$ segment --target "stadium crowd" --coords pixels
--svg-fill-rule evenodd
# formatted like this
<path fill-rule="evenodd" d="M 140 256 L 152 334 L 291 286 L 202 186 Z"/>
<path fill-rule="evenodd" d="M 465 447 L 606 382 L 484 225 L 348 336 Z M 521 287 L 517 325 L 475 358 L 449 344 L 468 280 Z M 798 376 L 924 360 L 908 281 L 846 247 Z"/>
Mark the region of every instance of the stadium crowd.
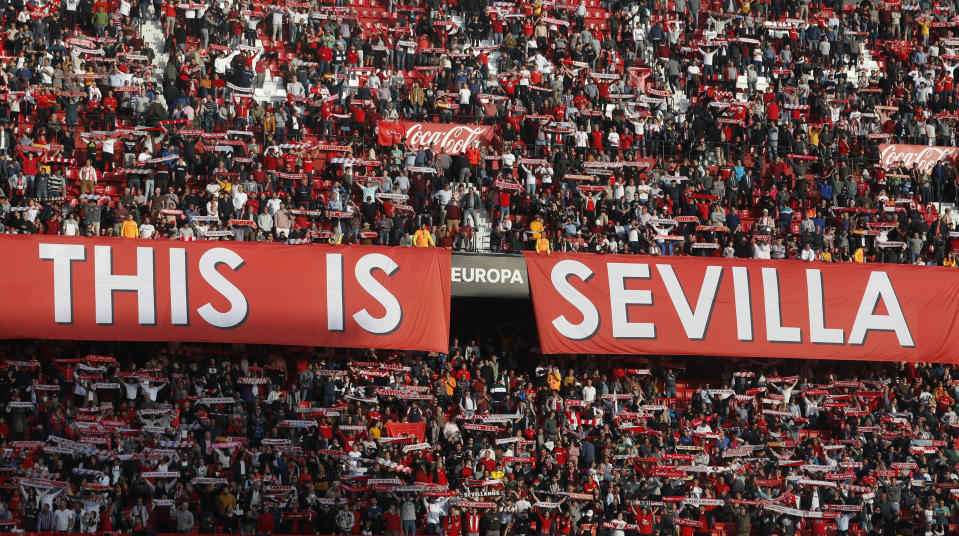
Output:
<path fill-rule="evenodd" d="M 819 361 L 730 359 L 722 369 L 708 366 L 711 358 L 628 360 L 543 358 L 534 349 L 500 350 L 500 345 L 453 340 L 448 354 L 243 346 L 65 343 L 56 341 L 5 343 L 4 397 L 0 427 L 0 527 L 34 532 L 211 533 L 490 536 L 763 535 L 956 534 L 959 517 L 955 493 L 959 486 L 959 421 L 956 416 L 959 394 L 950 366 Z"/>
<path fill-rule="evenodd" d="M 0 100 L 0 222 L 3 232 L 151 238 L 356 242 L 507 251 L 526 249 L 917 263 L 954 266 L 952 204 L 957 200 L 954 71 L 959 62 L 955 2 L 618 0 L 610 2 L 421 2 L 360 0 L 355 5 L 291 2 L 284 6 L 253 1 L 183 3 L 141 0 L 80 0 L 17 2 L 6 4 Z M 414 145 L 407 137 L 380 146 L 380 120 L 493 126 L 492 143 Z M 941 158 L 885 158 L 880 166 L 880 143 L 930 145 Z M 492 224 L 488 245 L 473 238 L 482 216 Z M 159 28 L 166 40 L 154 51 L 145 28 Z"/>

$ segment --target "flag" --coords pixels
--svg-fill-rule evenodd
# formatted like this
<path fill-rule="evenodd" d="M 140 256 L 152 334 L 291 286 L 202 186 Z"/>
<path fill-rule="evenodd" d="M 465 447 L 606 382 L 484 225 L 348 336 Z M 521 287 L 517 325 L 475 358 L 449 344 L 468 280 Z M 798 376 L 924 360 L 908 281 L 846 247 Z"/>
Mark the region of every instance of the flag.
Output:
<path fill-rule="evenodd" d="M 393 437 L 400 437 L 406 434 L 411 434 L 420 442 L 424 441 L 425 435 L 425 422 L 413 423 L 402 423 L 390 422 L 386 424 L 387 432 Z"/>

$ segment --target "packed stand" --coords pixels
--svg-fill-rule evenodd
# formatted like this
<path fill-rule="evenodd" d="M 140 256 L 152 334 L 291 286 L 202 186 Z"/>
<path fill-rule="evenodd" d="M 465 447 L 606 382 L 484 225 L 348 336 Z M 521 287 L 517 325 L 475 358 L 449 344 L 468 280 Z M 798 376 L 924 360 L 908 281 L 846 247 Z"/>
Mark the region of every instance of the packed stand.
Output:
<path fill-rule="evenodd" d="M 953 37 L 955 2 L 822 2 L 665 0 L 562 3 L 361 0 L 346 3 L 170 2 L 139 0 L 69 0 L 8 5 L 1 84 L 8 98 L 0 104 L 0 187 L 7 198 L 0 203 L 3 232 L 160 238 L 387 244 L 506 251 L 530 249 L 953 265 L 954 204 L 959 196 L 954 163 L 956 100 L 953 87 L 959 41 Z M 495 134 L 490 143 L 449 143 L 443 137 L 383 139 L 381 120 L 491 126 Z M 890 157 L 879 152 L 881 143 L 931 145 L 940 161 Z M 488 240 L 476 240 L 489 221 Z"/>
<path fill-rule="evenodd" d="M 189 345 L 114 345 L 110 356 L 91 354 L 88 343 L 22 343 L 4 346 L 2 449 L 0 526 L 32 532 L 158 532 L 486 536 L 615 536 L 657 534 L 815 535 L 838 534 L 956 534 L 959 436 L 955 402 L 959 397 L 950 366 L 730 359 L 721 370 L 703 359 L 673 360 L 545 359 L 533 351 L 498 351 L 494 346 L 454 340 L 448 354 Z"/>

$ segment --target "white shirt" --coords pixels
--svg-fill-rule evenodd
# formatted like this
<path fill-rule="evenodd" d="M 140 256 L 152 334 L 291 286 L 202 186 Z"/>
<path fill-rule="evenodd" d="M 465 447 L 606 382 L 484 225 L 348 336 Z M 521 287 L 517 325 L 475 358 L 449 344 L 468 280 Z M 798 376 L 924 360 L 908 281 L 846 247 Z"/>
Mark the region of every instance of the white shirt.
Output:
<path fill-rule="evenodd" d="M 226 68 L 229 64 L 228 60 L 224 57 L 220 56 L 214 60 L 214 68 L 216 73 L 221 74 L 225 74 Z"/>
<path fill-rule="evenodd" d="M 87 180 L 96 183 L 97 177 L 96 170 L 91 166 L 86 166 L 81 169 L 79 173 L 79 177 L 81 181 Z"/>
<path fill-rule="evenodd" d="M 579 130 L 574 134 L 576 147 L 586 147 L 588 140 L 588 136 L 585 131 Z"/>
<path fill-rule="evenodd" d="M 140 384 L 144 391 L 148 393 L 149 401 L 156 402 L 159 391 L 166 387 L 167 383 L 163 383 L 156 385 L 152 385 L 148 382 L 141 381 Z"/>
<path fill-rule="evenodd" d="M 75 517 L 75 511 L 62 508 L 54 511 L 54 525 L 55 531 L 60 532 L 72 531 Z"/>
<path fill-rule="evenodd" d="M 460 105 L 468 105 L 470 101 L 471 91 L 467 88 L 462 88 L 459 90 L 460 100 Z"/>
<path fill-rule="evenodd" d="M 63 230 L 63 234 L 66 236 L 76 236 L 78 232 L 78 225 L 76 221 L 68 219 L 64 221 L 62 226 Z"/>
<path fill-rule="evenodd" d="M 248 193 L 241 191 L 233 193 L 233 198 L 232 198 L 234 209 L 238 212 L 242 210 L 248 200 Z"/>
<path fill-rule="evenodd" d="M 126 396 L 128 400 L 135 400 L 137 396 L 139 388 L 139 382 L 124 382 L 120 383 L 125 387 Z"/>
<path fill-rule="evenodd" d="M 140 238 L 148 239 L 152 237 L 155 231 L 155 227 L 151 224 L 147 223 L 142 225 L 141 225 L 139 230 Z"/>
<path fill-rule="evenodd" d="M 272 217 L 279 208 L 280 208 L 281 200 L 277 198 L 270 198 L 267 202 L 267 207 L 269 213 Z"/>
<path fill-rule="evenodd" d="M 444 189 L 437 192 L 434 196 L 440 203 L 441 206 L 445 206 L 449 204 L 452 197 L 452 190 Z"/>
<path fill-rule="evenodd" d="M 52 84 L 52 78 L 54 73 L 54 69 L 50 65 L 46 65 L 40 68 L 41 81 L 45 84 Z"/>
<path fill-rule="evenodd" d="M 521 499 L 513 504 L 515 508 L 517 516 L 522 514 L 524 511 L 528 510 L 532 506 L 530 502 L 525 499 Z"/>
<path fill-rule="evenodd" d="M 448 500 L 441 500 L 434 503 L 427 503 L 426 510 L 427 516 L 426 518 L 427 524 L 440 524 L 440 516 L 445 516 L 447 512 L 446 503 L 447 505 Z"/>
<path fill-rule="evenodd" d="M 710 51 L 703 49 L 699 49 L 703 57 L 703 64 L 711 66 L 713 65 L 713 59 L 717 52 L 717 50 Z"/>
<path fill-rule="evenodd" d="M 800 258 L 803 261 L 810 262 L 815 260 L 816 255 L 814 250 L 810 249 L 806 249 L 804 248 L 801 253 Z"/>
<path fill-rule="evenodd" d="M 771 249 L 769 244 L 762 244 L 758 243 L 754 245 L 754 259 L 771 259 Z"/>

